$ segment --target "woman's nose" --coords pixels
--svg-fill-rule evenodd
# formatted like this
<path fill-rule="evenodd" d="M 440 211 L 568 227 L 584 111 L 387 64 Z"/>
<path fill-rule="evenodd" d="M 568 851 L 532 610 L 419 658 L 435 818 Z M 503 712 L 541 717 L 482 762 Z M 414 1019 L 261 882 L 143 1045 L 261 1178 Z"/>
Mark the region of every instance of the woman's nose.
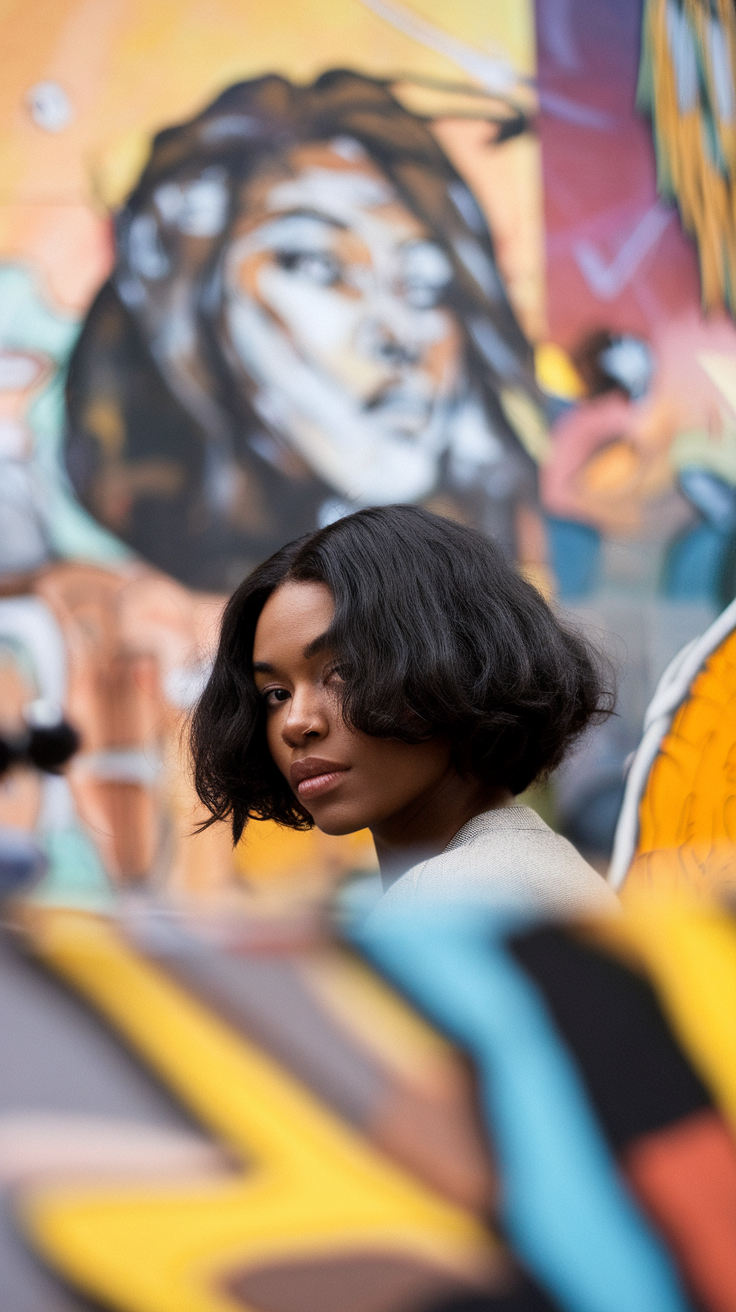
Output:
<path fill-rule="evenodd" d="M 309 740 L 318 741 L 325 737 L 329 727 L 329 718 L 323 701 L 314 690 L 296 690 L 293 693 L 289 703 L 289 709 L 282 726 L 282 737 L 289 747 L 299 747 Z"/>

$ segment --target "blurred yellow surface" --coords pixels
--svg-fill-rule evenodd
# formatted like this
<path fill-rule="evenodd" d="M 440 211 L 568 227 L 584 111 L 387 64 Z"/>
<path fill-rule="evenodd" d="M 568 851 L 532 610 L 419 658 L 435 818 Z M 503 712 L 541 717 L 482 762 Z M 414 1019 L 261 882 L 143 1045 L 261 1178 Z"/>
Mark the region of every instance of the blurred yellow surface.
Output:
<path fill-rule="evenodd" d="M 373 871 L 378 866 L 371 834 L 366 830 L 342 837 L 332 837 L 314 829 L 307 831 L 290 830 L 271 821 L 250 821 L 234 854 L 235 869 L 247 883 L 257 886 L 269 884 L 298 882 L 300 886 L 319 885 L 329 886 L 338 882 L 349 873 L 360 870 Z"/>

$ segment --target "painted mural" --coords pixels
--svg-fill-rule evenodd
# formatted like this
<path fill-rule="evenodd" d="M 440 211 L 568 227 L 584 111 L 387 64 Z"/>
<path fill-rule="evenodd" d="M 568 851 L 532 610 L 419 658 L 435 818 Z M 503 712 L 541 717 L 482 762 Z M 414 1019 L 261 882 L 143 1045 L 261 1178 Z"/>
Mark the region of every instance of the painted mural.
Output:
<path fill-rule="evenodd" d="M 705 6 L 694 4 L 591 4 L 562 0 L 537 6 L 537 23 L 549 337 L 577 367 L 579 400 L 561 411 L 551 430 L 553 453 L 539 472 L 558 594 L 600 636 L 619 664 L 618 717 L 586 742 L 557 780 L 558 821 L 583 848 L 608 852 L 622 798 L 625 763 L 638 746 L 646 707 L 667 664 L 686 643 L 698 637 L 734 594 L 734 533 L 736 523 L 734 372 L 736 336 L 722 297 L 700 282 L 703 242 L 687 216 L 702 162 L 696 142 L 706 139 L 708 113 L 718 104 L 712 69 L 727 72 L 734 26 L 729 11 L 721 28 L 714 8 L 711 37 L 704 42 L 715 63 L 702 59 Z M 693 159 L 674 174 L 687 192 L 674 187 L 666 144 L 686 139 Z M 672 116 L 679 95 L 688 122 L 679 137 Z M 717 245 L 718 205 L 709 210 L 708 232 Z M 719 122 L 726 137 L 731 130 L 727 104 Z M 658 59 L 647 36 L 656 26 Z"/>
<path fill-rule="evenodd" d="M 686 208 L 700 156 L 673 162 L 671 121 L 695 62 L 707 69 L 686 112 L 721 126 L 721 155 L 728 154 L 729 102 L 718 91 L 733 37 L 727 14 L 707 50 L 689 7 L 596 0 L 544 0 L 479 7 L 358 0 L 306 7 L 294 0 L 275 15 L 261 4 L 141 5 L 115 0 L 38 1 L 9 11 L 0 193 L 0 581 L 5 733 L 23 736 L 30 703 L 60 705 L 82 742 L 66 773 L 41 777 L 17 764 L 1 784 L 2 817 L 35 833 L 52 860 L 48 885 L 93 898 L 112 880 L 188 889 L 279 877 L 297 868 L 319 882 L 373 862 L 368 842 L 284 837 L 256 824 L 233 857 L 225 833 L 194 834 L 197 815 L 181 741 L 187 714 L 203 684 L 222 601 L 251 567 L 291 538 L 363 505 L 415 500 L 491 533 L 529 577 L 599 636 L 619 666 L 619 716 L 589 735 L 539 803 L 588 855 L 605 864 L 645 708 L 667 660 L 705 629 L 736 589 L 736 334 L 728 312 L 727 274 L 706 277 L 705 221 Z M 677 20 L 680 45 L 661 36 Z"/>
<path fill-rule="evenodd" d="M 13 770 L 6 781 L 8 820 L 21 814 L 52 858 L 47 890 L 94 900 L 109 884 L 145 882 L 171 890 L 226 889 L 234 879 L 327 881 L 374 861 L 369 840 L 290 836 L 256 825 L 234 857 L 225 832 L 193 833 L 198 817 L 181 742 L 187 713 L 204 683 L 222 601 L 249 569 L 288 540 L 364 504 L 413 500 L 481 526 L 541 585 L 552 591 L 536 469 L 546 438 L 545 398 L 534 375 L 534 344 L 544 317 L 539 156 L 530 126 L 535 105 L 533 16 L 529 7 L 505 5 L 487 29 L 469 5 L 452 32 L 403 10 L 376 11 L 350 0 L 339 23 L 335 11 L 251 12 L 244 30 L 239 5 L 224 3 L 204 19 L 197 9 L 68 4 L 50 14 L 49 50 L 34 52 L 20 10 L 14 16 L 18 79 L 6 143 L 2 284 L 7 410 L 0 512 L 6 524 L 0 618 L 10 686 L 7 734 L 23 735 L 25 708 L 35 699 L 63 706 L 81 735 L 81 749 L 63 777 Z M 480 82 L 464 68 L 477 46 L 487 51 Z M 131 103 L 132 69 L 146 92 Z M 485 161 L 499 147 L 496 185 Z M 488 226 L 488 205 L 498 214 L 495 243 Z"/>
<path fill-rule="evenodd" d="M 542 535 L 535 462 L 524 446 L 522 414 L 533 431 L 543 428 L 542 399 L 534 378 L 532 349 L 513 315 L 478 205 L 421 119 L 405 110 L 380 81 L 333 70 L 305 88 L 274 75 L 232 86 L 191 122 L 160 132 L 139 182 L 116 219 L 116 268 L 91 308 L 69 366 L 66 463 L 73 487 L 90 513 L 150 562 L 195 588 L 229 591 L 253 566 L 290 540 L 366 504 L 422 501 L 480 525 L 523 563 L 538 563 Z"/>
<path fill-rule="evenodd" d="M 736 1055 L 728 998 L 736 997 L 736 923 L 721 886 L 732 888 L 736 546 L 736 331 L 733 314 L 736 19 L 727 0 L 280 0 L 7 0 L 0 21 L 0 689 L 0 1301 L 4 1312 L 236 1312 L 408 1312 L 735 1311 Z M 623 888 L 623 915 L 547 926 L 506 908 L 425 909 L 390 922 L 364 915 L 376 892 L 372 843 L 251 823 L 234 853 L 226 826 L 200 831 L 186 748 L 187 718 L 207 678 L 223 603 L 246 572 L 284 543 L 363 505 L 413 501 L 490 533 L 524 574 L 610 653 L 618 669 L 617 715 L 590 733 L 532 803 Z"/>

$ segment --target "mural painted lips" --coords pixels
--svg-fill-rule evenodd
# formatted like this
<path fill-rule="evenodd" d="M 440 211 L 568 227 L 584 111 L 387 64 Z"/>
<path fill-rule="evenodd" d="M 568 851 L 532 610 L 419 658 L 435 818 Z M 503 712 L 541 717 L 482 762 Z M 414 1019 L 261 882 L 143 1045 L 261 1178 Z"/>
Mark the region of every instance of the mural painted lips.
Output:
<path fill-rule="evenodd" d="M 382 419 L 392 427 L 412 435 L 422 431 L 427 424 L 431 411 L 431 399 L 422 392 L 403 386 L 383 389 L 371 397 L 363 406 L 366 411 Z"/>
<path fill-rule="evenodd" d="M 289 772 L 291 785 L 302 799 L 319 796 L 330 790 L 351 767 L 342 764 L 316 757 L 307 757 L 293 763 Z"/>

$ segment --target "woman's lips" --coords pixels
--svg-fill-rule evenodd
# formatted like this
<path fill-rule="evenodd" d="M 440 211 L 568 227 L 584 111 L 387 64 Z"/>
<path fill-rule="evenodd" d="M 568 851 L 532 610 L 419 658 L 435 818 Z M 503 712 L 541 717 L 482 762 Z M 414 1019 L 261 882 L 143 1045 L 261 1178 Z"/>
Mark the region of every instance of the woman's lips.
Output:
<path fill-rule="evenodd" d="M 293 763 L 290 769 L 290 782 L 300 798 L 306 800 L 319 796 L 331 790 L 340 780 L 350 767 L 331 761 L 310 757 Z"/>
<path fill-rule="evenodd" d="M 301 799 L 311 799 L 327 792 L 339 782 L 346 770 L 339 770 L 315 776 L 303 781 L 297 786 L 297 793 Z"/>

